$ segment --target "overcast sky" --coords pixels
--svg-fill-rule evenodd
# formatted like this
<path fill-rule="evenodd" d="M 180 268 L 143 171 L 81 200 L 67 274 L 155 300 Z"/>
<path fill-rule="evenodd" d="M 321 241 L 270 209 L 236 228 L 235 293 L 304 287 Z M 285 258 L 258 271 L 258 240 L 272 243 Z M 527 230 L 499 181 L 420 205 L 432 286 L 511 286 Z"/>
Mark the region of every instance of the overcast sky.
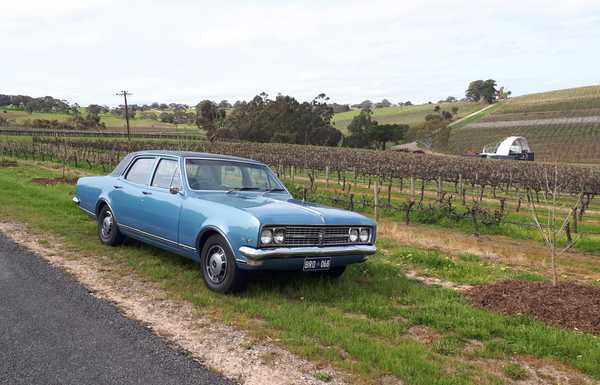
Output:
<path fill-rule="evenodd" d="M 449 95 L 462 97 L 469 80 L 493 78 L 516 94 L 600 83 L 600 0 L 502 1 L 324 1 L 213 1 L 173 0 L 169 1 L 55 0 L 1 0 L 0 5 L 0 34 L 2 38 L 0 68 L 0 93 L 40 96 L 50 95 L 85 105 L 90 103 L 119 104 L 115 92 L 124 88 L 133 92 L 132 103 L 175 102 L 194 104 L 203 99 L 248 99 L 264 90 L 272 96 L 280 92 L 306 101 L 323 91 L 335 102 L 358 102 L 364 99 L 419 102 L 436 101 Z"/>

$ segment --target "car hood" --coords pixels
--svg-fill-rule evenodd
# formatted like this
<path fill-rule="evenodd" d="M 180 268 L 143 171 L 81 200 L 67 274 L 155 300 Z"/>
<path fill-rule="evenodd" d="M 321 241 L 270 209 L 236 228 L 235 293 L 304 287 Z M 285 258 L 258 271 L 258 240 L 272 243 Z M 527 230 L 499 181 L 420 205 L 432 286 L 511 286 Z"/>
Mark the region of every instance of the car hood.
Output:
<path fill-rule="evenodd" d="M 247 192 L 219 193 L 196 193 L 198 198 L 212 201 L 237 208 L 253 215 L 263 224 L 315 225 L 353 225 L 374 226 L 373 221 L 362 215 L 350 211 L 332 208 L 291 198 L 286 194 L 270 194 Z"/>

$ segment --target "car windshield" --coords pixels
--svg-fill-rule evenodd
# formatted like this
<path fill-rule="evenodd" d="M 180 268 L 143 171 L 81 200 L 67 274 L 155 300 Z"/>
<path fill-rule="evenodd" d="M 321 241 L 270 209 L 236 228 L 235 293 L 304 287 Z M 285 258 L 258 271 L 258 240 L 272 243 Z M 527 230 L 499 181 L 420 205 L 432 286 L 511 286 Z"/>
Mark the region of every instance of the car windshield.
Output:
<path fill-rule="evenodd" d="M 244 191 L 285 191 L 279 181 L 275 178 L 267 167 L 257 164 L 229 161 L 198 159 L 186 159 L 186 172 L 189 185 L 192 190 L 226 190 L 231 191 L 235 190 Z"/>

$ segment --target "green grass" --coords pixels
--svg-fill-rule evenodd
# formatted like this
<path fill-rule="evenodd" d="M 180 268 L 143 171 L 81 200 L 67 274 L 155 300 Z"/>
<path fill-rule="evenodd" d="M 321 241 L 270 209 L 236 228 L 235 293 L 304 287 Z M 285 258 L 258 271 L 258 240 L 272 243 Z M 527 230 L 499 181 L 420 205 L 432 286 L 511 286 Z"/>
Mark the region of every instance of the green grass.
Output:
<path fill-rule="evenodd" d="M 108 255 L 111 264 L 122 267 L 123 274 L 134 273 L 163 287 L 172 297 L 189 301 L 202 310 L 230 323 L 250 329 L 253 333 L 278 338 L 287 347 L 302 356 L 348 370 L 362 383 L 376 383 L 379 376 L 392 374 L 399 377 L 407 384 L 479 384 L 500 383 L 498 378 L 462 358 L 462 348 L 467 340 L 476 339 L 485 342 L 485 356 L 503 357 L 509 355 L 521 354 L 560 360 L 600 380 L 600 339 L 590 335 L 553 328 L 523 317 L 507 317 L 472 307 L 459 293 L 440 288 L 425 286 L 404 278 L 405 264 L 421 266 L 468 282 L 480 275 L 491 281 L 509 274 L 484 265 L 473 256 L 464 256 L 450 264 L 439 254 L 428 254 L 391 245 L 391 256 L 377 255 L 365 264 L 352 266 L 340 280 L 332 281 L 296 274 L 277 274 L 260 276 L 252 281 L 245 293 L 235 296 L 215 295 L 204 288 L 197 266 L 184 258 L 133 242 L 113 249 L 104 248 L 97 240 L 95 223 L 77 210 L 70 201 L 74 187 L 65 185 L 43 186 L 32 184 L 30 178 L 57 176 L 58 172 L 37 169 L 30 166 L 0 168 L 0 216 L 28 224 L 36 232 L 61 236 L 69 248 L 91 258 L 96 255 Z M 412 325 L 425 325 L 440 334 L 440 340 L 430 345 L 412 339 L 405 333 Z"/>
<path fill-rule="evenodd" d="M 424 104 L 420 105 L 387 107 L 373 109 L 373 118 L 381 124 L 390 124 L 394 123 L 411 124 L 416 124 L 423 123 L 426 115 L 434 112 L 433 109 L 437 104 Z M 439 104 L 441 108 L 451 111 L 452 107 L 459 107 L 457 118 L 465 116 L 482 108 L 486 105 L 481 103 L 455 102 L 453 103 L 443 103 Z M 360 109 L 354 109 L 350 111 L 341 113 L 334 114 L 334 122 L 335 126 L 345 132 L 346 128 L 354 116 L 359 115 Z"/>
<path fill-rule="evenodd" d="M 383 253 L 379 260 L 392 266 L 405 270 L 416 270 L 422 275 L 434 277 L 460 284 L 477 285 L 491 283 L 501 280 L 514 279 L 535 281 L 546 280 L 542 275 L 532 272 L 512 268 L 508 266 L 483 260 L 475 255 L 466 254 L 453 258 L 436 251 L 420 249 L 413 247 L 398 245 L 389 240 L 380 240 L 377 245 Z"/>
<path fill-rule="evenodd" d="M 520 366 L 520 365 L 512 363 L 513 364 L 509 364 L 504 367 L 504 372 L 507 376 L 508 377 L 513 380 L 518 381 L 524 380 L 528 378 L 528 374 L 527 370 Z"/>

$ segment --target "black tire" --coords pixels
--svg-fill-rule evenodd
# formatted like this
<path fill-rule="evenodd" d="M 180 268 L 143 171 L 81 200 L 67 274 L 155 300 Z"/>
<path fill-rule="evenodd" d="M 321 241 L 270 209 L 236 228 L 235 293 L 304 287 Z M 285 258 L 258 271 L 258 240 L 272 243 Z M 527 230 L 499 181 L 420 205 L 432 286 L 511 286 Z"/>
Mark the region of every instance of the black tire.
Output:
<path fill-rule="evenodd" d="M 104 206 L 101 210 L 97 218 L 98 226 L 98 233 L 100 241 L 104 244 L 110 246 L 115 246 L 119 245 L 123 242 L 124 238 L 123 234 L 119 231 L 118 225 L 114 216 L 111 210 L 108 206 Z"/>
<path fill-rule="evenodd" d="M 220 293 L 230 293 L 239 291 L 245 288 L 247 281 L 247 273 L 237 267 L 234 255 L 230 249 L 228 244 L 222 236 L 216 234 L 209 237 L 203 245 L 201 253 L 201 266 L 203 279 L 207 287 L 211 290 Z"/>
<path fill-rule="evenodd" d="M 332 267 L 330 270 L 322 272 L 325 277 L 333 279 L 336 279 L 343 275 L 346 269 L 346 266 L 335 266 L 337 267 Z"/>

